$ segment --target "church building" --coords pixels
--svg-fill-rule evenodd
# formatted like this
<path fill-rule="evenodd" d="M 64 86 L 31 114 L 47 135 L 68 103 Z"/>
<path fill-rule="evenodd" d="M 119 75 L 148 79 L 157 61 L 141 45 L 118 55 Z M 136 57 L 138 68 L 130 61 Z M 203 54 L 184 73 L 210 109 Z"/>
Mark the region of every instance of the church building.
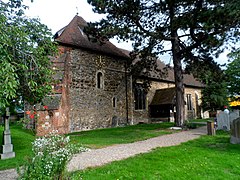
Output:
<path fill-rule="evenodd" d="M 175 107 L 175 99 L 174 76 L 173 69 L 169 69 L 166 77 L 159 76 L 157 72 L 151 72 L 148 77 L 141 76 L 135 77 L 129 74 L 127 66 L 130 60 L 129 54 L 124 50 L 118 48 L 108 41 L 102 44 L 90 42 L 83 30 L 87 23 L 82 17 L 75 16 L 70 23 L 55 34 L 55 41 L 58 45 L 58 49 L 59 53 L 57 57 L 52 58 L 54 74 L 54 81 L 53 88 L 55 93 L 45 98 L 44 102 L 48 109 L 38 111 L 39 115 L 36 130 L 38 135 L 43 135 L 53 130 L 57 130 L 61 133 L 66 133 L 101 128 L 120 126 L 128 124 L 149 123 L 160 120 L 165 121 L 174 121 Z M 185 95 L 185 112 L 187 119 L 202 117 L 203 113 L 200 107 L 201 101 L 201 90 L 205 86 L 190 75 L 184 75 Z M 151 82 L 150 90 L 146 91 L 141 85 L 146 77 Z M 161 70 L 166 66 L 159 59 L 156 64 Z"/>

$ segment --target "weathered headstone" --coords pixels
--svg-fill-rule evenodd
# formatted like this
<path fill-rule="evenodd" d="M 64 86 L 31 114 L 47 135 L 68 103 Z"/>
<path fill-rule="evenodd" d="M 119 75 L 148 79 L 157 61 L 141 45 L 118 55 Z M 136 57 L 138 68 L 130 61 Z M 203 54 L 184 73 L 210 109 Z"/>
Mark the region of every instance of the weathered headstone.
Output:
<path fill-rule="evenodd" d="M 222 111 L 223 112 L 219 112 L 217 115 L 217 129 L 220 130 L 225 130 L 229 131 L 230 129 L 230 127 L 229 114 L 226 113 Z"/>
<path fill-rule="evenodd" d="M 11 143 L 11 135 L 9 127 L 9 119 L 10 115 L 9 108 L 6 108 L 5 124 L 5 128 L 3 134 L 3 142 L 1 154 L 1 159 L 6 159 L 15 157 L 15 152 L 13 152 L 13 145 Z"/>
<path fill-rule="evenodd" d="M 240 144 L 240 117 L 234 120 L 233 121 L 231 125 L 231 137 L 230 142 L 233 144 Z"/>
<path fill-rule="evenodd" d="M 117 116 L 113 116 L 112 119 L 112 127 L 117 127 L 118 125 L 118 120 Z"/>
<path fill-rule="evenodd" d="M 233 121 L 233 120 L 237 119 L 239 116 L 239 111 L 237 110 L 235 110 L 229 113 L 229 117 L 230 125 Z"/>

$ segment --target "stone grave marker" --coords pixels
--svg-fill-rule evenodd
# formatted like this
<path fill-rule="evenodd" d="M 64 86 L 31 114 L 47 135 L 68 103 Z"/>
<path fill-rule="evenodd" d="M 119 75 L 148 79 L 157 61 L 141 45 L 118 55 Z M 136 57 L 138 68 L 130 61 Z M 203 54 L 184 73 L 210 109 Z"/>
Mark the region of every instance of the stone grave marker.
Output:
<path fill-rule="evenodd" d="M 240 117 L 234 120 L 233 121 L 231 125 L 231 137 L 230 142 L 233 144 L 240 144 Z"/>
<path fill-rule="evenodd" d="M 13 146 L 11 142 L 11 133 L 9 127 L 9 119 L 10 115 L 9 108 L 6 108 L 5 125 L 4 131 L 3 134 L 3 142 L 1 154 L 1 159 L 6 159 L 15 157 L 15 152 L 13 152 Z"/>
<path fill-rule="evenodd" d="M 111 127 L 117 127 L 118 125 L 118 120 L 117 116 L 113 116 L 112 119 L 112 123 Z"/>
<path fill-rule="evenodd" d="M 233 120 L 237 119 L 239 116 L 239 110 L 235 110 L 229 113 L 229 117 L 230 125 L 233 121 Z"/>
<path fill-rule="evenodd" d="M 229 114 L 226 113 L 222 111 L 223 112 L 219 112 L 217 115 L 217 129 L 220 130 L 225 130 L 229 131 L 230 129 L 230 127 Z"/>

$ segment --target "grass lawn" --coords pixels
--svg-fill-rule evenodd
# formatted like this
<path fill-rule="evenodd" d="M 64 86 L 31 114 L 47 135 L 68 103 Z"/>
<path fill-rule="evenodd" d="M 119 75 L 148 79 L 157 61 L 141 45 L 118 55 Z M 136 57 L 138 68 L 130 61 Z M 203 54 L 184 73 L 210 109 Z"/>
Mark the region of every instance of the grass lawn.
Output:
<path fill-rule="evenodd" d="M 140 124 L 131 126 L 112 128 L 102 129 L 87 131 L 78 132 L 69 134 L 70 136 L 71 142 L 75 144 L 81 144 L 88 147 L 93 148 L 99 148 L 115 144 L 129 143 L 154 137 L 165 134 L 169 134 L 177 131 L 166 129 L 173 126 L 173 123 L 169 123 L 165 122 L 167 123 L 149 124 Z"/>
<path fill-rule="evenodd" d="M 205 123 L 210 120 L 213 121 L 214 121 L 214 118 L 209 118 L 205 119 L 193 119 L 188 121 L 191 122 L 198 122 L 199 123 L 204 122 Z"/>
<path fill-rule="evenodd" d="M 24 157 L 32 154 L 32 147 L 31 142 L 33 142 L 35 138 L 35 136 L 33 132 L 31 131 L 22 129 L 22 127 L 18 125 L 11 125 L 10 128 L 12 140 L 12 142 L 15 154 L 16 157 L 11 159 L 1 160 L 0 158 L 0 170 L 12 168 L 14 168 L 23 164 L 25 160 Z M 0 145 L 2 145 L 4 126 L 0 126 Z"/>
<path fill-rule="evenodd" d="M 110 145 L 121 143 L 127 143 L 145 139 L 153 137 L 164 134 L 168 134 L 173 132 L 175 132 L 171 130 L 167 130 L 167 128 L 172 126 L 172 123 L 162 123 L 158 124 L 144 124 L 124 127 L 103 129 L 94 130 L 75 133 L 70 134 L 71 139 L 71 143 L 77 144 L 82 144 L 83 146 L 87 146 L 93 148 L 97 148 Z M 0 170 L 14 168 L 23 164 L 26 160 L 26 156 L 31 155 L 32 151 L 32 147 L 31 142 L 34 142 L 35 136 L 31 131 L 22 129 L 21 125 L 11 125 L 10 127 L 12 138 L 12 142 L 16 156 L 15 158 L 4 160 L 0 160 Z M 2 137 L 4 126 L 0 126 L 0 142 L 2 146 Z"/>
<path fill-rule="evenodd" d="M 199 139 L 187 142 L 177 146 L 161 148 L 156 149 L 150 153 L 139 155 L 135 157 L 109 164 L 102 167 L 79 171 L 72 173 L 70 179 L 84 179 L 93 180 L 97 178 L 98 180 L 105 179 L 103 180 L 112 179 L 143 179 L 149 180 L 170 179 L 168 180 L 177 179 L 187 179 L 202 180 L 208 179 L 213 180 L 217 179 L 230 180 L 240 179 L 240 145 L 233 145 L 229 143 L 229 134 L 219 131 L 216 136 L 203 136 Z"/>
<path fill-rule="evenodd" d="M 193 129 L 203 126 L 207 125 L 207 121 L 210 121 L 208 120 L 213 121 L 215 120 L 212 118 L 208 118 L 206 119 L 192 119 L 187 121 L 186 126 L 188 128 Z"/>

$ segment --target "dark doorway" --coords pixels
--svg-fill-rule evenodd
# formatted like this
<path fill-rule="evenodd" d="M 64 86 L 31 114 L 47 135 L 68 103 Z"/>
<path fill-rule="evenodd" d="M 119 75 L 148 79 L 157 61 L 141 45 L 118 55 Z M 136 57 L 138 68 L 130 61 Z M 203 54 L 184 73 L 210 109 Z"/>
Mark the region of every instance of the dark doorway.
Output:
<path fill-rule="evenodd" d="M 170 117 L 170 111 L 172 110 L 171 106 L 172 107 L 171 105 L 151 105 L 150 108 L 150 116 L 153 118 L 166 118 Z"/>

